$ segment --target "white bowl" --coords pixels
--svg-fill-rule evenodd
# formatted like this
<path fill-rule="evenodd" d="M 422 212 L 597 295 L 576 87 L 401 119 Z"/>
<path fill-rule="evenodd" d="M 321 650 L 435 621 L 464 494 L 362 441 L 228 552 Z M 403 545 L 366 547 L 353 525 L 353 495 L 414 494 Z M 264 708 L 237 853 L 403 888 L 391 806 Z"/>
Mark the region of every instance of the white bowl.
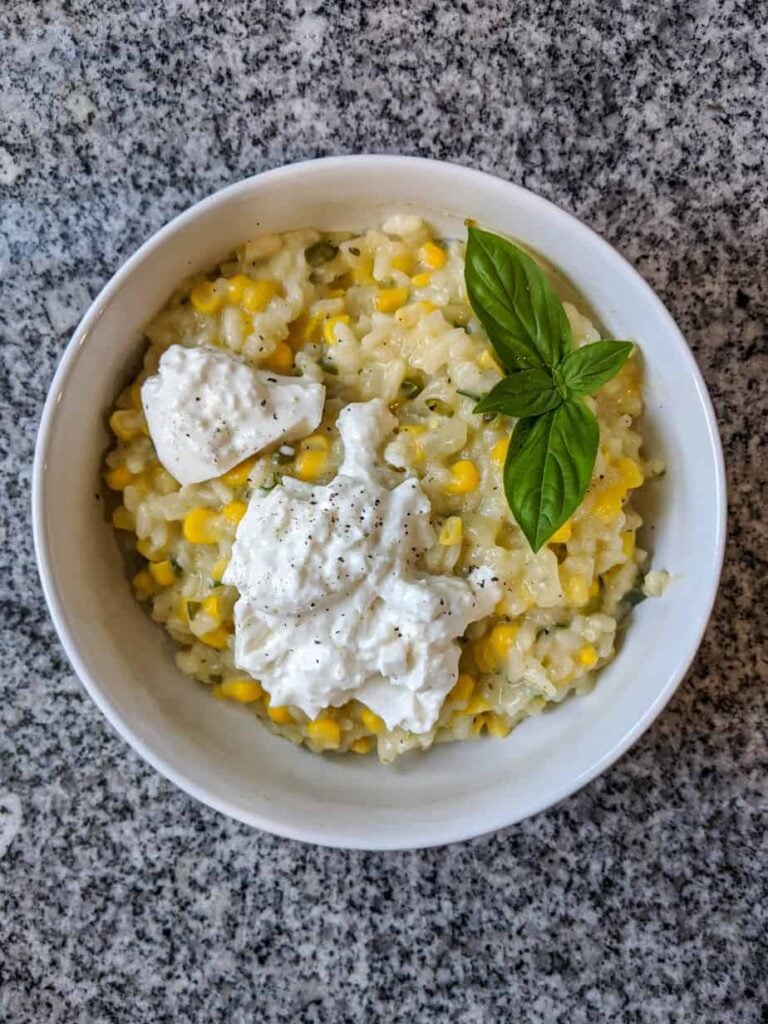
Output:
<path fill-rule="evenodd" d="M 460 166 L 411 158 L 367 156 L 326 159 L 284 167 L 244 180 L 195 205 L 152 237 L 114 276 L 86 313 L 63 356 L 45 406 L 35 455 L 33 505 L 35 543 L 43 586 L 61 642 L 87 691 L 118 732 L 152 765 L 192 796 L 246 823 L 283 836 L 338 847 L 373 849 L 414 848 L 462 840 L 520 821 L 574 792 L 614 762 L 647 728 L 672 695 L 695 654 L 713 605 L 722 561 L 725 519 L 725 486 L 720 443 L 709 397 L 693 358 L 673 320 L 647 284 L 610 246 L 570 215 L 518 186 Z M 645 535 L 656 567 L 668 570 L 674 579 L 666 594 L 637 607 L 617 657 L 601 674 L 593 692 L 525 722 L 506 739 L 444 745 L 384 768 L 372 758 L 319 757 L 272 736 L 244 709 L 212 701 L 207 692 L 175 669 L 171 640 L 134 600 L 102 499 L 97 501 L 101 460 L 110 442 L 105 419 L 119 390 L 139 365 L 142 329 L 182 279 L 211 266 L 228 251 L 259 233 L 306 227 L 353 229 L 373 224 L 392 210 L 424 212 L 444 233 L 461 233 L 465 217 L 530 244 L 560 268 L 582 293 L 612 337 L 636 340 L 645 360 L 647 413 L 643 427 L 648 450 L 669 460 L 667 476 L 647 487 L 645 514 L 651 516 L 652 532 Z"/>

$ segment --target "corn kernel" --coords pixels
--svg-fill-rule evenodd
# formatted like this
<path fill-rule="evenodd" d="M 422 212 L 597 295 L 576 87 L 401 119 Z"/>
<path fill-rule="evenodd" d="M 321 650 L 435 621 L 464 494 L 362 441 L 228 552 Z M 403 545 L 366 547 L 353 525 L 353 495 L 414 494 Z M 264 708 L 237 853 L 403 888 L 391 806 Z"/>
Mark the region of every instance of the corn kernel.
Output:
<path fill-rule="evenodd" d="M 432 275 L 428 272 L 424 272 L 416 275 L 411 279 L 411 283 L 414 288 L 423 288 L 428 286 L 431 280 Z"/>
<path fill-rule="evenodd" d="M 327 291 L 324 297 L 327 299 L 344 298 L 346 294 L 345 290 L 342 288 L 334 288 Z"/>
<path fill-rule="evenodd" d="M 596 494 L 592 506 L 592 510 L 597 517 L 602 521 L 607 524 L 611 522 L 618 516 L 621 511 L 622 505 L 623 489 L 609 486 L 604 488 Z"/>
<path fill-rule="evenodd" d="M 627 559 L 632 558 L 635 548 L 635 535 L 634 531 L 626 531 L 621 534 L 621 542 L 622 552 Z"/>
<path fill-rule="evenodd" d="M 262 311 L 272 299 L 278 294 L 279 286 L 274 280 L 259 280 L 257 281 L 250 281 L 248 285 L 244 287 L 242 301 L 245 308 L 248 312 L 254 313 Z"/>
<path fill-rule="evenodd" d="M 503 663 L 506 659 L 510 650 L 514 643 L 520 628 L 512 623 L 501 623 L 495 625 L 488 636 L 488 646 L 492 654 L 498 663 Z"/>
<path fill-rule="evenodd" d="M 370 752 L 374 745 L 374 741 L 372 737 L 361 737 L 350 744 L 350 750 L 359 754 L 366 754 Z"/>
<path fill-rule="evenodd" d="M 485 697 L 479 694 L 475 694 L 470 700 L 464 712 L 464 715 L 471 716 L 489 711 L 491 706 Z"/>
<path fill-rule="evenodd" d="M 229 639 L 229 634 L 224 626 L 219 626 L 214 629 L 200 636 L 199 639 L 203 643 L 216 649 L 222 649 L 226 647 Z"/>
<path fill-rule="evenodd" d="M 215 291 L 213 282 L 205 281 L 196 285 L 192 290 L 190 297 L 192 304 L 197 311 L 204 314 L 215 314 L 221 308 L 222 300 L 219 294 Z"/>
<path fill-rule="evenodd" d="M 312 482 L 323 472 L 327 463 L 327 456 L 326 452 L 319 450 L 304 450 L 299 453 L 295 462 L 296 475 L 303 481 Z"/>
<path fill-rule="evenodd" d="M 142 538 L 136 542 L 136 547 L 139 553 L 149 561 L 161 561 L 165 558 L 166 553 L 164 548 L 156 548 L 149 538 Z"/>
<path fill-rule="evenodd" d="M 222 682 L 221 686 L 222 696 L 244 703 L 250 703 L 260 699 L 263 694 L 262 686 L 256 681 L 248 679 L 230 679 Z"/>
<path fill-rule="evenodd" d="M 293 718 L 288 708 L 284 706 L 269 706 L 267 709 L 267 713 L 271 720 L 277 724 L 284 725 L 293 723 Z"/>
<path fill-rule="evenodd" d="M 569 520 L 564 523 L 549 539 L 548 543 L 567 543 L 571 538 L 573 530 L 572 524 Z"/>
<path fill-rule="evenodd" d="M 461 543 L 463 536 L 463 526 L 461 518 L 457 516 L 452 516 L 446 520 L 441 529 L 438 538 L 439 544 L 443 546 L 453 546 Z"/>
<path fill-rule="evenodd" d="M 633 489 L 642 485 L 644 481 L 644 476 L 637 463 L 632 459 L 628 457 L 622 457 L 617 461 L 616 465 L 622 477 L 624 485 L 627 489 Z"/>
<path fill-rule="evenodd" d="M 118 466 L 109 470 L 106 474 L 105 479 L 108 486 L 112 489 L 118 491 L 122 491 L 132 481 L 133 475 L 126 466 Z"/>
<path fill-rule="evenodd" d="M 473 676 L 467 673 L 461 673 L 456 682 L 448 695 L 450 700 L 455 703 L 461 705 L 466 705 L 473 695 L 475 687 L 475 680 Z"/>
<path fill-rule="evenodd" d="M 324 319 L 322 316 L 316 314 L 312 316 L 304 314 L 299 317 L 290 325 L 288 342 L 294 350 L 316 339 L 319 328 Z"/>
<path fill-rule="evenodd" d="M 598 655 L 594 645 L 588 644 L 581 647 L 577 653 L 577 659 L 580 664 L 588 668 L 590 668 L 594 666 L 598 660 Z"/>
<path fill-rule="evenodd" d="M 237 500 L 233 500 L 224 506 L 222 511 L 225 518 L 233 524 L 239 523 L 244 516 L 247 510 L 247 506 L 245 502 Z"/>
<path fill-rule="evenodd" d="M 300 443 L 301 449 L 328 452 L 330 449 L 330 439 L 326 434 L 316 433 L 306 436 Z"/>
<path fill-rule="evenodd" d="M 494 713 L 487 713 L 485 716 L 485 726 L 489 734 L 497 738 L 503 738 L 507 736 L 511 730 L 511 726 L 505 717 Z"/>
<path fill-rule="evenodd" d="M 473 642 L 472 646 L 472 650 L 476 666 L 481 673 L 489 673 L 494 671 L 496 667 L 496 660 L 489 644 L 489 638 L 487 635 Z"/>
<path fill-rule="evenodd" d="M 243 274 L 236 274 L 227 280 L 227 297 L 229 301 L 233 303 L 240 302 L 243 297 L 245 289 L 251 282 L 251 278 Z"/>
<path fill-rule="evenodd" d="M 120 440 L 129 441 L 140 435 L 143 431 L 142 424 L 137 421 L 137 416 L 135 412 L 130 410 L 118 410 L 111 415 L 109 422 L 109 426 L 112 431 Z"/>
<path fill-rule="evenodd" d="M 574 574 L 566 577 L 563 586 L 567 602 L 573 606 L 581 606 L 587 603 L 589 599 L 589 591 L 587 583 L 584 577 L 579 574 Z"/>
<path fill-rule="evenodd" d="M 365 285 L 374 283 L 372 275 L 373 262 L 370 256 L 363 256 L 352 270 L 352 277 L 356 284 Z"/>
<path fill-rule="evenodd" d="M 480 479 L 479 473 L 474 463 L 471 460 L 466 459 L 455 462 L 450 468 L 452 479 L 446 486 L 446 490 L 450 493 L 455 494 L 462 494 L 469 493 L 477 487 Z"/>
<path fill-rule="evenodd" d="M 188 626 L 190 624 L 189 605 L 188 598 L 180 597 L 176 603 L 175 608 L 175 613 L 176 615 L 182 623 Z"/>
<path fill-rule="evenodd" d="M 218 535 L 216 528 L 216 514 L 212 509 L 198 507 L 191 510 L 184 518 L 182 527 L 184 538 L 191 543 L 217 543 Z"/>
<path fill-rule="evenodd" d="M 341 729 L 339 724 L 336 720 L 326 717 L 319 717 L 307 723 L 307 733 L 312 742 L 323 749 L 338 749 L 341 739 Z"/>
<path fill-rule="evenodd" d="M 419 249 L 419 255 L 423 263 L 432 270 L 441 269 L 445 264 L 447 260 L 447 256 L 445 250 L 434 242 L 428 241 Z"/>
<path fill-rule="evenodd" d="M 113 526 L 117 529 L 132 531 L 134 527 L 133 517 L 127 508 L 121 505 L 114 510 L 112 517 Z"/>
<path fill-rule="evenodd" d="M 220 477 L 221 481 L 230 487 L 238 487 L 246 484 L 254 466 L 255 461 L 255 457 L 251 457 L 234 466 Z"/>
<path fill-rule="evenodd" d="M 385 727 L 384 720 L 368 708 L 364 707 L 360 715 L 361 721 L 365 728 L 370 732 L 374 734 L 380 733 Z"/>
<path fill-rule="evenodd" d="M 493 445 L 490 454 L 493 461 L 499 465 L 503 465 L 506 459 L 510 438 L 502 438 Z"/>
<path fill-rule="evenodd" d="M 590 598 L 598 597 L 600 590 L 600 585 L 598 579 L 594 579 L 590 585 L 588 593 Z"/>
<path fill-rule="evenodd" d="M 400 252 L 393 256 L 390 262 L 391 269 L 407 274 L 411 271 L 413 261 L 411 254 L 407 252 Z"/>
<path fill-rule="evenodd" d="M 406 303 L 408 296 L 408 292 L 406 288 L 397 287 L 399 288 L 387 288 L 379 290 L 376 297 L 376 311 L 384 313 L 389 313 L 393 312 Z"/>
<path fill-rule="evenodd" d="M 336 326 L 339 324 L 351 324 L 351 316 L 344 314 L 342 315 L 332 316 L 325 320 L 322 330 L 323 338 L 327 345 L 331 345 L 336 344 L 337 340 L 336 333 Z"/>
<path fill-rule="evenodd" d="M 399 432 L 405 434 L 410 437 L 412 443 L 414 460 L 418 462 L 423 460 L 424 456 L 424 452 L 419 439 L 426 431 L 426 427 L 416 424 L 403 425 L 399 428 Z"/>
<path fill-rule="evenodd" d="M 149 572 L 156 583 L 165 587 L 172 585 L 176 579 L 176 574 L 172 565 L 169 560 L 149 563 Z"/>
<path fill-rule="evenodd" d="M 266 368 L 280 374 L 287 374 L 293 367 L 294 356 L 290 345 L 285 342 L 281 341 L 276 346 L 274 350 L 262 365 Z"/>
<path fill-rule="evenodd" d="M 130 387 L 130 397 L 132 408 L 138 412 L 143 412 L 143 407 L 141 397 L 141 384 L 136 380 Z"/>
<path fill-rule="evenodd" d="M 224 617 L 224 609 L 222 600 L 218 595 L 212 594 L 205 598 L 201 606 L 202 612 L 209 618 L 219 625 Z"/>
<path fill-rule="evenodd" d="M 133 576 L 132 583 L 140 600 L 145 600 L 152 596 L 155 589 L 154 582 L 149 572 L 145 570 L 141 570 Z"/>
<path fill-rule="evenodd" d="M 229 563 L 229 559 L 223 558 L 215 562 L 211 570 L 211 577 L 215 583 L 220 583 L 227 568 Z"/>
<path fill-rule="evenodd" d="M 488 349 L 483 349 L 477 359 L 478 366 L 482 369 L 494 369 L 501 375 L 503 372 L 497 361 Z"/>

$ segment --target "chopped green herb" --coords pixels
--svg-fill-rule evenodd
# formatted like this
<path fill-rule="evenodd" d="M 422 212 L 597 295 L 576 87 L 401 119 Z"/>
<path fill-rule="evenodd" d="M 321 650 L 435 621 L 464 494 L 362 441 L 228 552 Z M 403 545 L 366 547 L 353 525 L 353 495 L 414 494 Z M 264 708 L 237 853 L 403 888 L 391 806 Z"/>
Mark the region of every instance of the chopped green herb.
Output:
<path fill-rule="evenodd" d="M 320 240 L 307 248 L 305 251 L 305 258 L 308 264 L 312 267 L 317 267 L 334 259 L 338 252 L 338 247 L 326 240 Z"/>
<path fill-rule="evenodd" d="M 407 400 L 411 400 L 420 394 L 425 385 L 424 381 L 413 378 L 405 378 L 400 385 L 399 391 Z"/>
<path fill-rule="evenodd" d="M 274 472 L 266 478 L 259 487 L 259 490 L 265 493 L 268 493 L 281 483 L 283 477 L 279 474 Z"/>

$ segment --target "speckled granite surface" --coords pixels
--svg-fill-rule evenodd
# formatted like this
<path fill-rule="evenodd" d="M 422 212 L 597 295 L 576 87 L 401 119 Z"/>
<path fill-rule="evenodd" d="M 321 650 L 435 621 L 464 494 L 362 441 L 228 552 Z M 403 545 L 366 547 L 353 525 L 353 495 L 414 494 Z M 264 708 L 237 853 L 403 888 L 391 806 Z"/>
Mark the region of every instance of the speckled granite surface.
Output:
<path fill-rule="evenodd" d="M 3 581 L 0 651 L 0 1019 L 4 1022 L 254 1021 L 565 1022 L 751 1022 L 768 1020 L 766 844 L 765 487 L 768 140 L 765 6 L 758 0 L 688 0 L 678 3 L 498 2 L 375 4 L 289 3 L 11 0 L 0 7 L 0 486 Z M 517 828 L 448 850 L 384 855 L 321 851 L 257 834 L 196 804 L 153 773 L 116 737 L 82 693 L 64 658 L 42 604 L 29 533 L 28 494 L 35 426 L 56 359 L 89 299 L 140 241 L 192 201 L 245 174 L 302 157 L 361 151 L 416 152 L 478 166 L 521 182 L 581 216 L 629 257 L 668 303 L 696 352 L 720 416 L 731 487 L 731 536 L 722 595 L 696 665 L 659 722 L 619 764 L 580 794 Z"/>

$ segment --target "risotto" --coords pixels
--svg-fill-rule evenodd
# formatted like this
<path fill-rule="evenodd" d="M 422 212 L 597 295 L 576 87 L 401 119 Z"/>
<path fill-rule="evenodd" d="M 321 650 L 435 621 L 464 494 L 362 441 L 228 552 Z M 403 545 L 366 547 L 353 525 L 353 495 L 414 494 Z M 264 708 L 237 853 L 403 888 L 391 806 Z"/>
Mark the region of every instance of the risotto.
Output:
<path fill-rule="evenodd" d="M 148 344 L 141 372 L 119 397 L 109 422 L 117 442 L 106 458 L 105 481 L 123 500 L 113 511 L 113 524 L 137 560 L 132 589 L 178 644 L 177 664 L 219 699 L 242 703 L 272 731 L 312 750 L 377 754 L 386 763 L 410 748 L 425 749 L 438 742 L 507 735 L 519 721 L 592 686 L 597 672 L 614 656 L 619 624 L 634 603 L 659 589 L 661 574 L 648 572 L 648 555 L 635 544 L 641 518 L 632 506 L 632 493 L 663 467 L 641 456 L 641 439 L 632 422 L 643 410 L 638 362 L 635 355 L 585 403 L 598 419 L 600 441 L 591 481 L 583 502 L 540 550 L 534 552 L 509 511 L 502 479 L 511 426 L 508 416 L 473 413 L 474 405 L 500 381 L 503 372 L 466 296 L 463 241 L 436 238 L 427 223 L 413 216 L 396 216 L 361 234 L 297 231 L 254 239 L 207 274 L 184 283 L 146 330 Z M 420 572 L 465 582 L 482 569 L 498 588 L 490 612 L 467 625 L 459 639 L 457 677 L 428 730 L 391 727 L 361 699 L 305 712 L 298 705 L 274 702 L 262 679 L 236 666 L 234 610 L 240 594 L 226 576 L 238 530 L 252 498 L 297 480 L 320 487 L 334 481 L 346 455 L 337 423 L 342 410 L 381 399 L 388 425 L 377 462 L 377 486 L 392 490 L 413 479 L 429 500 L 430 539 L 417 554 Z M 162 465 L 147 426 L 141 390 L 171 346 L 235 354 L 251 368 L 325 388 L 316 426 L 301 436 L 282 437 L 215 477 L 182 486 Z M 598 331 L 574 303 L 563 303 L 576 349 L 599 339 Z"/>

